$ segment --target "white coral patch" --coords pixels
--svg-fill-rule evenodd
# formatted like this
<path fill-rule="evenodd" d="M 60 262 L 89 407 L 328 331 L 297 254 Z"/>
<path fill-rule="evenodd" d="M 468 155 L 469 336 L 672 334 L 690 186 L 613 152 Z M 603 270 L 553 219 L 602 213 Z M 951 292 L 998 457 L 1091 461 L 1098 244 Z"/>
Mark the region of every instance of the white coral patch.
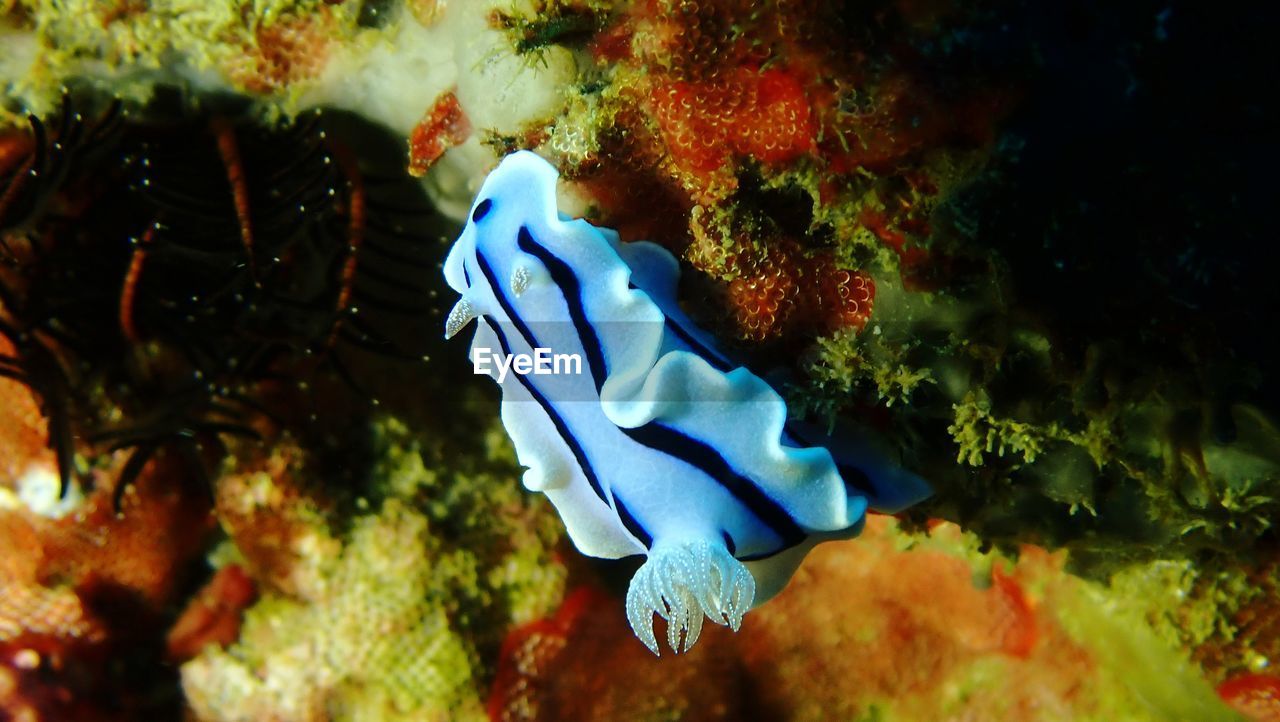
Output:
<path fill-rule="evenodd" d="M 690 649 L 699 637 L 704 615 L 719 624 L 725 624 L 737 632 L 744 614 L 754 602 L 755 582 L 749 571 L 721 545 L 700 541 L 673 546 L 662 546 L 654 549 L 630 582 L 626 603 L 628 620 L 639 639 L 655 654 L 661 654 L 653 629 L 653 613 L 667 620 L 668 644 L 677 653 Z"/>
<path fill-rule="evenodd" d="M 31 512 L 47 518 L 60 519 L 75 511 L 84 500 L 83 494 L 78 484 L 72 480 L 65 494 L 62 494 L 60 478 L 57 471 L 41 464 L 31 465 L 17 481 L 18 498 Z"/>

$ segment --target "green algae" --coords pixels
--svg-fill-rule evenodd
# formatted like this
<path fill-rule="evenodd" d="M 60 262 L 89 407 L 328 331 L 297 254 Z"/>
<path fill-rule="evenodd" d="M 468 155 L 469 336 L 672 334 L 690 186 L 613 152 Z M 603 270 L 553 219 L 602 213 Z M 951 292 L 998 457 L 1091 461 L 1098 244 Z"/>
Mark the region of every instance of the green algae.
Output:
<path fill-rule="evenodd" d="M 332 39 L 351 38 L 356 31 L 354 3 L 333 5 L 320 0 L 157 0 L 144 3 L 105 3 L 92 0 L 21 0 L 14 13 L 38 40 L 39 49 L 32 67 L 12 84 L 12 95 L 22 99 L 27 111 L 42 115 L 56 107 L 61 87 L 71 81 L 98 85 L 111 94 L 144 106 L 156 84 L 182 78 L 194 88 L 210 91 L 241 90 L 257 71 L 245 64 L 253 53 L 275 53 L 268 30 L 293 22 L 314 22 Z M 280 90 L 295 97 L 304 89 L 290 86 Z"/>
<path fill-rule="evenodd" d="M 1066 435 L 1054 424 L 1043 427 L 1012 419 L 994 417 L 991 412 L 990 400 L 975 392 L 969 392 L 960 403 L 955 405 L 955 420 L 948 430 L 958 448 L 957 461 L 975 467 L 983 465 L 984 455 L 993 453 L 1003 458 L 1006 453 L 1020 457 L 1025 463 L 1032 464 L 1043 450 L 1047 441 L 1051 439 L 1065 439 Z"/>
<path fill-rule="evenodd" d="M 1116 602 L 1098 590 L 1083 584 L 1078 586 L 1078 594 L 1060 597 L 1060 619 L 1076 639 L 1095 641 L 1089 648 L 1104 667 L 1118 672 L 1116 678 L 1135 705 L 1125 705 L 1120 708 L 1131 710 L 1122 717 L 1101 714 L 1098 719 L 1118 719 L 1137 715 L 1142 710 L 1148 719 L 1194 722 L 1241 722 L 1244 718 L 1225 706 L 1204 679 L 1201 671 L 1181 658 L 1140 620 L 1116 608 Z"/>
<path fill-rule="evenodd" d="M 1252 585 L 1246 572 L 1239 568 L 1214 569 L 1220 564 L 1199 564 L 1183 559 L 1169 559 L 1133 565 L 1113 575 L 1110 580 L 1110 591 L 1117 600 L 1116 604 L 1134 616 L 1140 616 L 1156 636 L 1173 649 L 1193 650 L 1211 642 L 1233 639 L 1236 629 L 1231 620 L 1240 609 L 1263 596 L 1263 591 Z"/>

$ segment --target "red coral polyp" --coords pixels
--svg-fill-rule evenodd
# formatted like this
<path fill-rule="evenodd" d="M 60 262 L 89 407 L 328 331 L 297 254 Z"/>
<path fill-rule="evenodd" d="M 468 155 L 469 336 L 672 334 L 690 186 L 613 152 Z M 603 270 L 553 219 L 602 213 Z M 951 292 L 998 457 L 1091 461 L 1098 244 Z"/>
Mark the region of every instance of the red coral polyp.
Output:
<path fill-rule="evenodd" d="M 781 241 L 765 250 L 760 258 L 733 254 L 726 258 L 726 268 L 739 275 L 728 283 L 727 298 L 740 339 L 753 342 L 764 342 L 777 339 L 793 332 L 810 333 L 829 333 L 847 329 L 862 331 L 871 315 L 875 296 L 875 284 L 864 272 L 838 267 L 829 253 L 807 257 L 796 243 Z"/>
<path fill-rule="evenodd" d="M 422 177 L 448 149 L 464 142 L 471 134 L 470 122 L 461 107 L 453 90 L 441 94 L 412 132 L 409 140 L 410 152 L 408 171 L 413 176 Z"/>
<path fill-rule="evenodd" d="M 740 150 L 765 163 L 781 163 L 789 161 L 814 150 L 816 129 L 804 90 L 796 77 L 786 71 L 770 70 L 758 74 L 757 99 L 754 115 L 740 120 Z"/>
<path fill-rule="evenodd" d="M 744 340 L 763 341 L 776 336 L 781 332 L 795 310 L 799 293 L 796 267 L 790 258 L 785 258 L 783 253 L 770 253 L 766 261 L 746 275 L 740 276 L 729 283 L 729 296 L 736 322 Z"/>
<path fill-rule="evenodd" d="M 870 277 L 861 272 L 833 267 L 830 262 L 819 264 L 818 276 L 819 282 L 816 298 L 819 312 L 817 317 L 825 331 L 835 331 L 850 328 L 860 330 L 864 328 L 870 317 L 875 294 L 875 287 Z"/>
<path fill-rule="evenodd" d="M 813 150 L 816 128 L 803 87 L 794 75 L 783 69 L 760 70 L 748 67 L 737 67 L 701 81 L 657 81 L 650 94 L 653 114 L 669 153 L 680 168 L 698 175 L 707 174 L 724 166 L 734 155 L 750 157 L 768 164 L 786 163 Z"/>

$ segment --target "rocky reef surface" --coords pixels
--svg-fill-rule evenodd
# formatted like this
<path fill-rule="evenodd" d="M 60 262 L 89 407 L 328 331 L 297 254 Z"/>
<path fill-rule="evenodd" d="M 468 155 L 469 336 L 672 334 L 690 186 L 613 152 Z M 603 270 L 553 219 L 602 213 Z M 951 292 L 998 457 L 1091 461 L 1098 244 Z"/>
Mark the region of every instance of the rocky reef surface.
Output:
<path fill-rule="evenodd" d="M 1280 679 L 1267 671 L 1280 649 L 1280 595 L 1274 520 L 1280 500 L 1280 390 L 1274 377 L 1271 175 L 1277 155 L 1266 104 L 1267 7 L 1176 2 L 1107 3 L 661 0 L 213 0 L 0 0 L 0 664 L 0 717 L 18 720 L 629 719 L 1280 719 Z M 561 205 L 632 240 L 655 240 L 681 259 L 683 306 L 742 360 L 777 382 L 797 415 L 852 422 L 887 455 L 934 484 L 935 497 L 895 518 L 873 518 L 861 539 L 820 546 L 782 596 L 748 616 L 737 636 L 715 628 L 688 657 L 652 659 L 623 624 L 621 596 L 633 565 L 581 559 L 543 498 L 523 491 L 490 387 L 474 379 L 463 352 L 438 340 L 447 308 L 437 267 L 485 173 L 515 149 L 534 149 L 561 170 Z"/>

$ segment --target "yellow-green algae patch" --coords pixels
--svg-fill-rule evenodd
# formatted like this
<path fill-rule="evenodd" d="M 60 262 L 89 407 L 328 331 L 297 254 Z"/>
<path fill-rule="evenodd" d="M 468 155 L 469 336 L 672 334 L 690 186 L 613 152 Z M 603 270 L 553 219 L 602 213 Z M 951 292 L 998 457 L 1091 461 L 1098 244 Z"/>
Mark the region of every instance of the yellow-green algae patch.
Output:
<path fill-rule="evenodd" d="M 1128 612 L 1112 597 L 1085 583 L 1078 583 L 1076 594 L 1061 596 L 1059 617 L 1075 638 L 1094 641 L 1090 648 L 1102 666 L 1114 671 L 1137 705 L 1131 708 L 1136 719 L 1138 710 L 1146 711 L 1149 719 L 1194 722 L 1241 722 L 1243 718 L 1222 704 L 1200 671 L 1184 659 L 1136 616 Z"/>
<path fill-rule="evenodd" d="M 295 597 L 269 589 L 245 614 L 240 640 L 225 650 L 211 648 L 182 667 L 183 686 L 192 708 L 201 720 L 371 720 L 378 719 L 483 720 L 482 702 L 491 672 L 487 667 L 507 628 L 550 613 L 562 595 L 564 571 L 550 556 L 562 529 L 541 497 L 523 492 L 509 448 L 494 429 L 486 433 L 490 459 L 446 459 L 444 450 L 423 448 L 398 421 L 381 421 L 378 428 L 380 458 L 367 511 L 356 512 L 343 532 L 314 519 L 315 554 L 298 554 L 297 560 L 318 582 Z"/>
<path fill-rule="evenodd" d="M 319 0 L 154 0 L 144 3 L 83 0 L 20 0 L 10 14 L 10 23 L 30 30 L 38 40 L 38 51 L 27 73 L 3 78 L 12 81 L 10 95 L 21 98 L 29 111 L 44 115 L 56 106 L 61 85 L 75 79 L 101 83 L 113 94 L 144 103 L 157 82 L 182 82 L 207 90 L 234 89 L 259 93 L 297 93 L 322 67 L 329 45 L 354 38 L 358 3 L 329 4 Z"/>
<path fill-rule="evenodd" d="M 1224 618 L 1252 596 L 1241 573 L 1232 570 L 1218 575 L 1210 585 L 1196 584 L 1201 573 L 1190 562 L 1158 561 L 1133 565 L 1104 584 L 1074 577 L 1040 550 L 1028 550 L 1027 558 L 1015 562 L 1021 582 L 1034 608 L 1045 611 L 1087 655 L 1093 673 L 1079 677 L 1084 696 L 1093 699 L 1092 709 L 1041 709 L 1033 719 L 1070 721 L 1139 720 L 1191 722 L 1243 722 L 1243 718 L 1223 704 L 1187 651 L 1215 635 L 1229 634 Z M 966 558 L 975 573 L 975 583 L 984 584 L 995 566 L 1008 568 L 1011 562 L 1000 552 L 986 551 L 978 536 L 948 527 L 926 537 L 897 530 L 898 548 L 940 551 Z M 960 710 L 968 697 L 1006 684 L 1013 658 L 989 655 L 964 667 L 943 691 L 934 711 L 945 715 L 951 705 Z M 989 708 L 990 719 L 1020 718 L 1026 710 Z M 904 717 L 885 715 L 877 719 L 917 719 L 909 714 Z M 890 701 L 884 709 L 898 707 Z"/>

